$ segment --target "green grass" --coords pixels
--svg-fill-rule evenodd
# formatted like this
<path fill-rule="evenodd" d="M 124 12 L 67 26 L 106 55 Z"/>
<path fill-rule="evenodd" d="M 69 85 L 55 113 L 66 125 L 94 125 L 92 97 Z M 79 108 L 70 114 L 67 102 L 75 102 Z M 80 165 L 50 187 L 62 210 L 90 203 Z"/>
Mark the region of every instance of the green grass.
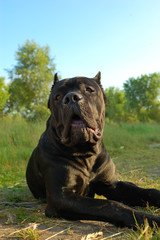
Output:
<path fill-rule="evenodd" d="M 129 178 L 137 179 L 137 175 L 138 176 L 140 172 L 140 177 L 150 177 L 150 181 L 152 182 L 152 179 L 158 180 L 160 175 L 160 146 L 150 147 L 150 145 L 156 143 L 160 143 L 160 125 L 156 124 L 126 124 L 116 125 L 118 124 L 110 125 L 106 124 L 104 132 L 104 143 L 109 153 L 116 165 L 119 173 L 124 176 L 121 177 L 125 179 L 125 174 Z"/>
<path fill-rule="evenodd" d="M 14 120 L 6 118 L 0 121 L 0 187 L 5 186 L 3 185 L 9 186 L 18 183 L 24 182 L 24 178 L 27 162 L 30 156 L 33 149 L 37 144 L 39 138 L 41 134 L 45 128 L 45 123 L 43 124 L 38 122 L 34 123 L 28 123 L 22 119 L 18 120 Z"/>
<path fill-rule="evenodd" d="M 153 148 L 148 145 L 155 143 L 160 143 L 160 126 L 157 124 L 108 124 L 106 122 L 104 133 L 104 143 L 109 153 L 116 165 L 118 172 L 122 178 L 129 178 L 137 180 L 137 176 L 140 172 L 146 178 L 145 183 L 149 184 L 153 179 L 159 183 L 160 169 L 160 146 L 158 146 Z M 22 119 L 15 120 L 7 118 L 0 119 L 0 187 L 3 188 L 5 187 L 20 186 L 25 184 L 25 171 L 30 155 L 37 144 L 40 136 L 44 130 L 46 123 L 44 122 L 27 122 Z M 147 177 L 151 177 L 148 180 Z"/>
<path fill-rule="evenodd" d="M 160 143 L 160 127 L 157 123 L 147 124 L 106 124 L 104 134 L 104 143 L 117 168 L 118 175 L 120 179 L 134 182 L 140 186 L 160 189 L 160 146 L 150 147 L 151 144 Z M 20 202 L 35 201 L 26 185 L 25 174 L 27 163 L 33 150 L 37 144 L 40 137 L 45 128 L 46 124 L 45 122 L 27 122 L 22 119 L 12 120 L 14 119 L 5 118 L 0 120 L 0 201 L 11 202 Z M 17 217 L 18 222 L 23 222 L 25 218 L 32 219 L 33 222 L 37 220 L 37 215 L 25 209 L 17 210 L 16 208 L 12 210 Z M 134 232 L 130 235 L 126 235 L 126 239 L 138 239 L 138 236 L 142 235 L 143 229 L 139 227 L 139 232 Z M 139 239 L 150 239 L 145 237 L 145 233 L 151 236 L 154 233 L 148 227 L 144 227 L 145 231 L 143 238 Z M 153 208 L 148 207 L 147 211 L 160 215 L 160 211 L 158 211 Z M 160 232 L 157 232 L 153 239 L 160 239 Z M 37 213 L 42 222 L 42 220 L 47 221 L 45 217 Z"/>

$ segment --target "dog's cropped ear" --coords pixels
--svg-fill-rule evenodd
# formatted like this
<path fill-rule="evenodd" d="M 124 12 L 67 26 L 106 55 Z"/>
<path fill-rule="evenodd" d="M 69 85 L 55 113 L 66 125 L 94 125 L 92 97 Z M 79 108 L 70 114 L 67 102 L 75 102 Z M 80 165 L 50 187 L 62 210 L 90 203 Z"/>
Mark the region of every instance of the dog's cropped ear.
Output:
<path fill-rule="evenodd" d="M 52 90 L 55 84 L 59 81 L 58 74 L 56 73 L 55 72 L 53 84 L 51 88 L 51 93 L 52 91 Z M 49 97 L 48 104 L 48 108 L 50 108 L 50 95 Z"/>
<path fill-rule="evenodd" d="M 58 75 L 59 74 L 55 73 L 54 78 L 54 84 L 58 82 L 59 80 Z"/>
<path fill-rule="evenodd" d="M 103 88 L 101 84 L 101 72 L 99 71 L 95 77 L 94 78 L 94 79 L 98 84 L 100 87 L 103 94 L 105 104 L 107 104 L 107 98 Z"/>
<path fill-rule="evenodd" d="M 99 71 L 95 77 L 94 76 L 95 81 L 99 84 L 101 84 L 101 72 Z"/>
<path fill-rule="evenodd" d="M 55 72 L 53 84 L 51 90 L 51 92 L 53 88 L 56 83 L 59 82 L 58 74 L 56 73 Z"/>
<path fill-rule="evenodd" d="M 56 73 L 55 72 L 53 84 L 51 88 L 51 93 L 52 91 L 52 90 L 54 86 L 57 82 L 59 82 L 58 74 Z"/>

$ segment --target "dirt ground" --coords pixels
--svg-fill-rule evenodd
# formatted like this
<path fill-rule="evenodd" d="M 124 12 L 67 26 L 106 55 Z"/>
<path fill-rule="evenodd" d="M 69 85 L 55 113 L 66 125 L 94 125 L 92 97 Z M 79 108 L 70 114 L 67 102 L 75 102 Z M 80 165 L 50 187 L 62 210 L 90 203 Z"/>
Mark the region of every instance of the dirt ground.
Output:
<path fill-rule="evenodd" d="M 35 230 L 38 235 L 38 237 L 33 238 L 32 239 L 36 239 L 47 240 L 52 239 L 59 240 L 63 239 L 74 240 L 81 240 L 102 239 L 112 239 L 116 237 L 118 240 L 117 236 L 122 237 L 123 233 L 123 231 L 117 231 L 115 230 L 117 229 L 110 225 L 105 223 L 95 222 L 90 222 L 81 221 L 77 222 L 73 222 L 63 223 L 63 226 L 55 226 L 54 221 L 53 224 L 54 226 L 50 225 L 40 224 L 33 223 L 26 225 L 26 228 L 21 228 L 17 226 L 13 225 L 7 226 L 3 224 L 0 224 L 0 239 L 31 239 L 31 238 L 27 237 L 27 233 L 29 236 L 29 231 L 28 232 L 26 231 L 31 229 L 33 230 L 31 231 Z"/>
<path fill-rule="evenodd" d="M 32 239 L 43 240 L 47 240 L 51 239 L 58 240 L 64 239 L 65 240 L 76 240 L 111 239 L 123 239 L 124 235 L 130 230 L 126 229 L 119 229 L 112 225 L 108 223 L 101 222 L 95 221 L 70 221 L 62 219 L 49 219 L 44 216 L 44 209 L 45 209 L 44 205 L 38 205 L 37 208 L 39 213 L 39 219 L 34 216 L 32 223 L 31 220 L 31 214 L 22 221 L 18 221 L 16 213 L 15 213 L 17 206 L 6 206 L 0 210 L 0 239 L 4 240 L 17 239 L 25 239 L 29 240 Z M 35 207 L 34 205 L 32 211 Z M 30 211 L 31 209 L 27 210 Z"/>

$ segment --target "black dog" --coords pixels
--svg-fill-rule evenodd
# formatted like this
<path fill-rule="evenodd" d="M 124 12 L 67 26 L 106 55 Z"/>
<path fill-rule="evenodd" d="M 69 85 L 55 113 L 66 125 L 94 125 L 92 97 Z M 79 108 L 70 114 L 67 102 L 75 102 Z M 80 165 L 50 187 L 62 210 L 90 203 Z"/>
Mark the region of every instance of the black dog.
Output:
<path fill-rule="evenodd" d="M 105 106 L 106 98 L 102 87 L 100 83 L 100 73 L 98 73 L 95 78 L 76 77 L 59 81 L 56 73 L 48 104 L 51 114 L 47 122 L 47 127 L 45 132 L 43 133 L 37 146 L 33 152 L 28 164 L 27 173 L 27 182 L 31 191 L 36 198 L 47 201 L 46 216 L 51 217 L 61 217 L 69 219 L 83 219 L 105 221 L 112 223 L 119 226 L 135 227 L 135 218 L 139 225 L 144 224 L 144 219 L 148 220 L 150 227 L 155 223 L 160 227 L 160 217 L 137 211 L 128 206 L 146 206 L 147 201 L 152 206 L 160 207 L 160 191 L 153 189 L 146 189 L 140 188 L 133 184 L 128 182 L 122 182 L 117 179 L 115 167 L 104 146 L 102 140 L 105 116 Z M 100 199 L 94 199 L 94 193 L 105 196 L 108 200 Z"/>

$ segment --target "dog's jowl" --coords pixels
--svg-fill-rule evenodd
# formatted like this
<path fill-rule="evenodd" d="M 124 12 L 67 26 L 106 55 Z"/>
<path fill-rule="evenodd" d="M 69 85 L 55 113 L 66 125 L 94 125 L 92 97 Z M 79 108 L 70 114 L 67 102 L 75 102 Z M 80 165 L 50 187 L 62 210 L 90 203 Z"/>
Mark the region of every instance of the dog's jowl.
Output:
<path fill-rule="evenodd" d="M 138 211 L 133 208 L 135 206 L 146 206 L 147 203 L 160 208 L 160 191 L 153 189 L 146 189 L 140 188 L 132 183 L 119 181 L 116 175 L 115 166 L 108 154 L 103 144 L 103 133 L 105 118 L 105 108 L 106 98 L 100 82 L 100 71 L 94 78 L 78 77 L 66 79 L 59 81 L 56 73 L 49 98 L 48 104 L 51 114 L 47 122 L 45 131 L 42 135 L 37 146 L 34 150 L 29 161 L 26 174 L 28 186 L 35 197 L 46 202 L 46 216 L 51 217 L 61 217 L 69 219 L 84 219 L 110 222 L 118 226 L 122 226 L 135 227 L 135 218 L 139 225 L 144 224 L 144 219 L 148 220 L 150 226 L 156 225 L 160 227 L 160 217 Z M 94 199 L 94 193 L 99 195 L 103 195 L 108 199 Z"/>

